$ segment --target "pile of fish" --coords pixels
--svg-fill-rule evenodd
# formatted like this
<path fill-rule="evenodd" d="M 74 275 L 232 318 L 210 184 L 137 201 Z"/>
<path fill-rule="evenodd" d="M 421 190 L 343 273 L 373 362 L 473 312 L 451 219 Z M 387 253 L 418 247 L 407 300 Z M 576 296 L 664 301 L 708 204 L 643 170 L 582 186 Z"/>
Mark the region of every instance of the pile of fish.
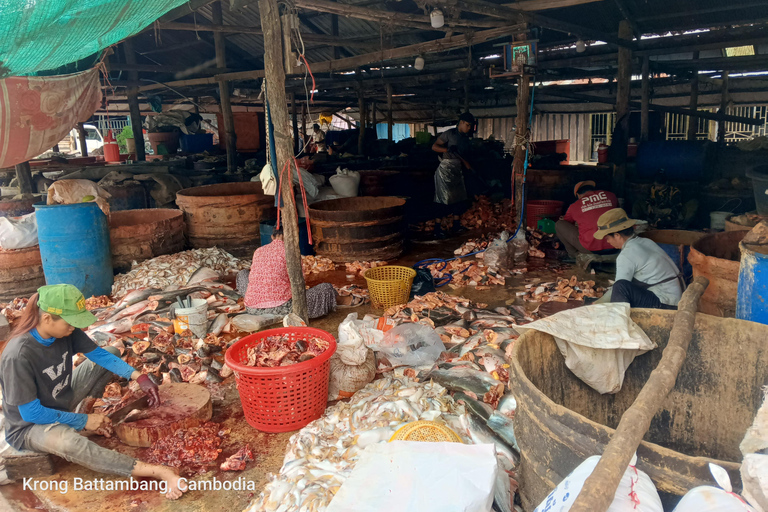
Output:
<path fill-rule="evenodd" d="M 564 250 L 561 244 L 554 234 L 548 234 L 536 229 L 527 228 L 526 237 L 529 244 L 529 249 L 528 253 L 530 257 L 545 258 L 545 249 L 551 249 L 560 251 Z"/>
<path fill-rule="evenodd" d="M 528 302 L 567 302 L 570 300 L 583 300 L 585 297 L 590 298 L 598 298 L 602 297 L 606 290 L 602 287 L 595 287 L 595 281 L 590 280 L 584 281 L 579 281 L 576 275 L 572 275 L 570 279 L 560 278 L 556 282 L 552 282 L 539 284 L 526 284 L 526 292 L 519 292 L 518 295 Z"/>
<path fill-rule="evenodd" d="M 225 462 L 220 465 L 220 469 L 224 471 L 241 471 L 245 469 L 248 462 L 253 461 L 254 457 L 250 447 L 247 443 L 234 454 L 226 459 Z"/>
<path fill-rule="evenodd" d="M 112 292 L 112 297 L 121 297 L 130 291 L 148 288 L 157 288 L 164 289 L 170 286 L 181 286 L 188 282 L 193 274 L 202 267 L 210 269 L 218 274 L 236 273 L 241 270 L 249 268 L 250 262 L 236 258 L 222 249 L 214 247 L 206 249 L 196 249 L 158 257 L 133 265 L 130 272 L 115 277 Z"/>
<path fill-rule="evenodd" d="M 326 351 L 330 345 L 329 341 L 315 337 L 309 337 L 305 339 L 293 339 L 287 335 L 275 335 L 264 338 L 260 343 L 247 349 L 247 360 L 246 365 L 257 367 L 274 367 L 287 366 L 312 359 Z"/>
<path fill-rule="evenodd" d="M 444 217 L 424 221 L 410 226 L 410 229 L 417 232 L 432 233 L 438 228 L 440 232 L 447 233 L 449 234 L 456 230 L 460 217 L 457 215 L 449 215 Z"/>
<path fill-rule="evenodd" d="M 349 285 L 339 286 L 333 285 L 338 295 L 343 297 L 350 296 L 354 297 L 351 305 L 356 306 L 362 305 L 370 302 L 370 294 L 368 289 L 354 284 L 347 284 Z"/>
<path fill-rule="evenodd" d="M 3 314 L 6 318 L 11 328 L 13 328 L 14 322 L 20 318 L 28 302 L 28 298 L 15 298 L 12 302 L 4 304 L 0 304 L 0 314 Z"/>
<path fill-rule="evenodd" d="M 492 233 L 488 233 L 479 237 L 470 239 L 460 247 L 454 251 L 454 255 L 457 256 L 462 257 L 475 252 L 485 250 L 494 239 L 495 237 Z"/>
<path fill-rule="evenodd" d="M 270 512 L 323 511 L 352 471 L 363 449 L 368 445 L 388 441 L 399 428 L 407 423 L 420 420 L 438 421 L 453 429 L 466 443 L 494 443 L 497 447 L 499 462 L 505 470 L 511 471 L 518 461 L 517 456 L 491 431 L 465 412 L 464 408 L 447 394 L 445 388 L 434 382 L 416 382 L 404 376 L 393 375 L 374 381 L 356 393 L 348 403 L 340 402 L 327 409 L 321 418 L 311 423 L 292 437 L 279 474 L 273 475 L 258 499 L 247 508 L 245 512 Z M 499 472 L 499 501 L 508 504 L 499 508 L 505 512 L 510 512 L 512 497 L 510 479 L 506 473 Z"/>
<path fill-rule="evenodd" d="M 385 261 L 373 261 L 369 262 L 365 261 L 353 261 L 355 262 L 345 264 L 346 270 L 348 276 L 353 276 L 359 274 L 363 274 L 367 270 L 375 267 L 386 266 L 388 263 Z"/>
<path fill-rule="evenodd" d="M 304 276 L 312 274 L 335 270 L 336 267 L 333 261 L 328 258 L 320 256 L 302 256 L 302 268 Z"/>
<path fill-rule="evenodd" d="M 461 215 L 460 221 L 462 226 L 468 229 L 490 229 L 498 231 L 506 229 L 512 229 L 517 225 L 511 201 L 508 199 L 493 204 L 487 196 L 477 196 L 472 206 L 466 212 Z"/>
<path fill-rule="evenodd" d="M 448 285 L 453 289 L 460 288 L 466 286 L 472 286 L 479 290 L 489 290 L 491 285 L 505 285 L 505 277 L 498 272 L 485 266 L 480 262 L 475 260 L 467 261 L 457 259 L 447 262 L 437 262 L 427 266 L 435 280 L 438 281 L 450 278 Z"/>
<path fill-rule="evenodd" d="M 94 296 L 89 298 L 85 300 L 85 306 L 88 311 L 91 311 L 97 309 L 106 308 L 114 305 L 114 301 L 108 296 L 105 295 L 101 296 Z"/>

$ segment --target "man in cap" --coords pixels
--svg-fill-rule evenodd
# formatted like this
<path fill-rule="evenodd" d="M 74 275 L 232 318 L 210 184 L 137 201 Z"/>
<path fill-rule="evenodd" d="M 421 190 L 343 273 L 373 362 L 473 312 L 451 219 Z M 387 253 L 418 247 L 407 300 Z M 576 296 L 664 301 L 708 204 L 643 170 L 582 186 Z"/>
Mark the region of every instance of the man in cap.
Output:
<path fill-rule="evenodd" d="M 449 205 L 467 200 L 467 195 L 462 168 L 471 169 L 471 165 L 466 161 L 465 157 L 469 150 L 470 142 L 469 136 L 474 128 L 475 122 L 474 116 L 470 112 L 465 112 L 460 115 L 457 126 L 441 133 L 433 145 L 431 149 L 439 154 L 440 164 L 435 175 L 435 193 L 434 202 Z"/>
<path fill-rule="evenodd" d="M 597 190 L 595 182 L 590 180 L 579 182 L 574 188 L 574 194 L 579 200 L 570 205 L 565 215 L 555 225 L 557 237 L 563 244 L 570 257 L 575 259 L 578 254 L 610 254 L 616 251 L 607 241 L 595 239 L 594 234 L 597 230 L 597 220 L 604 213 L 619 206 L 615 194 L 609 191 Z"/>
<path fill-rule="evenodd" d="M 635 236 L 633 227 L 638 221 L 629 218 L 623 209 L 615 208 L 601 215 L 597 222 L 598 229 L 593 236 L 597 239 L 605 241 L 615 248 L 621 250 L 616 262 L 616 279 L 611 291 L 610 302 L 627 302 L 633 307 L 664 309 L 675 309 L 681 297 L 684 286 L 683 278 L 674 262 L 656 243 L 649 239 Z"/>

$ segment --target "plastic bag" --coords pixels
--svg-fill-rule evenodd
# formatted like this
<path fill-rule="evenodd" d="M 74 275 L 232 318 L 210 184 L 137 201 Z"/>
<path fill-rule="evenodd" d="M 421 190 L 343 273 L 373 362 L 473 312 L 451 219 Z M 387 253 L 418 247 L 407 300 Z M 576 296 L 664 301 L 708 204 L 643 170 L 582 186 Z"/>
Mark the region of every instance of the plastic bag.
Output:
<path fill-rule="evenodd" d="M 63 179 L 55 182 L 48 188 L 47 205 L 64 204 L 75 204 L 94 201 L 104 213 L 105 215 L 109 215 L 110 211 L 108 200 L 112 195 L 92 181 L 83 179 Z"/>
<path fill-rule="evenodd" d="M 768 512 L 768 455 L 758 454 L 749 454 L 745 456 L 740 469 L 743 489 L 742 495 L 755 509 L 758 512 Z"/>
<path fill-rule="evenodd" d="M 373 351 L 364 347 L 365 357 L 362 363 L 354 365 L 346 364 L 338 352 L 333 355 L 330 360 L 330 368 L 329 393 L 328 400 L 334 400 L 351 397 L 355 393 L 373 380 L 376 372 L 375 361 L 375 357 Z"/>
<path fill-rule="evenodd" d="M 38 238 L 35 212 L 19 217 L 0 217 L 0 249 L 7 250 L 13 250 L 31 247 L 38 244 Z"/>
<path fill-rule="evenodd" d="M 621 388 L 626 370 L 635 357 L 657 347 L 630 317 L 630 306 L 626 303 L 592 304 L 591 305 L 564 311 L 523 326 L 515 326 L 515 330 L 521 334 L 530 329 L 548 333 L 553 336 L 560 351 L 565 358 L 565 365 L 585 383 L 600 393 L 617 393 Z"/>
<path fill-rule="evenodd" d="M 486 512 L 490 510 L 493 499 L 493 490 L 498 468 L 493 444 L 467 445 L 459 443 L 395 441 L 368 445 L 362 453 L 350 475 L 342 485 L 327 508 L 325 512 L 443 512 L 447 511 Z"/>
<path fill-rule="evenodd" d="M 268 162 L 263 168 L 259 176 L 259 179 L 262 185 L 262 190 L 265 195 L 275 195 L 277 190 L 277 183 L 272 170 L 271 166 Z M 255 176 L 252 181 L 256 180 Z"/>
<path fill-rule="evenodd" d="M 431 327 L 421 324 L 405 323 L 388 330 L 379 344 L 369 347 L 378 352 L 390 363 L 390 367 L 403 366 L 415 366 L 432 365 L 445 350 L 445 346 L 437 333 Z"/>
<path fill-rule="evenodd" d="M 493 240 L 486 250 L 483 254 L 484 265 L 494 270 L 504 270 L 508 268 L 509 258 L 509 247 L 507 241 L 510 237 L 510 235 L 507 231 L 503 231 L 497 239 Z"/>
<path fill-rule="evenodd" d="M 518 231 L 511 243 L 513 248 L 510 251 L 511 263 L 518 264 L 527 261 L 529 245 L 526 239 L 525 229 L 521 227 Z"/>
<path fill-rule="evenodd" d="M 755 509 L 750 506 L 740 497 L 732 491 L 730 479 L 725 469 L 710 462 L 709 468 L 716 482 L 721 488 L 710 486 L 702 486 L 694 488 L 685 494 L 672 512 L 755 512 Z"/>
<path fill-rule="evenodd" d="M 270 315 L 272 314 L 258 315 L 242 314 L 234 317 L 231 321 L 232 324 L 237 330 L 250 333 L 259 331 L 269 326 L 282 322 L 284 317 L 281 315 Z"/>
<path fill-rule="evenodd" d="M 357 313 L 350 313 L 339 326 L 338 333 L 337 355 L 341 358 L 342 362 L 347 365 L 359 365 L 364 363 L 366 359 L 368 351 L 360 331 L 363 321 L 359 320 Z"/>
<path fill-rule="evenodd" d="M 417 296 L 422 296 L 428 293 L 435 292 L 436 290 L 433 277 L 429 269 L 421 268 L 415 268 L 416 274 L 411 289 L 410 298 L 412 299 Z"/>
<path fill-rule="evenodd" d="M 635 455 L 624 473 L 615 493 L 613 501 L 607 510 L 609 512 L 663 512 L 663 508 L 656 488 L 648 475 L 635 467 L 637 457 Z M 593 456 L 588 458 L 569 474 L 547 497 L 533 512 L 568 512 L 582 489 L 587 478 L 591 475 L 600 459 L 600 456 Z"/>

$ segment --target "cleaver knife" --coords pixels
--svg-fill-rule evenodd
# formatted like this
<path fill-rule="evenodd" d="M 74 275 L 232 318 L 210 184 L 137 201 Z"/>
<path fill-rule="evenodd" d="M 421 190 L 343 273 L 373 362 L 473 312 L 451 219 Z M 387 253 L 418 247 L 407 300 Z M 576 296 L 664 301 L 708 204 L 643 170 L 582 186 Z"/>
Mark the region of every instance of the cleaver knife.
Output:
<path fill-rule="evenodd" d="M 112 413 L 108 416 L 114 425 L 122 421 L 133 411 L 139 409 L 146 409 L 149 404 L 149 394 L 142 397 L 129 403 L 120 409 Z"/>

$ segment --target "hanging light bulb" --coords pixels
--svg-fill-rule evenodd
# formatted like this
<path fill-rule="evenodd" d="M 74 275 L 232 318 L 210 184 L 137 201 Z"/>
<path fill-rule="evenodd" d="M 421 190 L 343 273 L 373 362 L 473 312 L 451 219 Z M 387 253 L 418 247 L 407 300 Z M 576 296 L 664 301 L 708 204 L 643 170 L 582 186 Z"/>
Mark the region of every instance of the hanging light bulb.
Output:
<path fill-rule="evenodd" d="M 430 14 L 431 27 L 438 29 L 444 26 L 444 16 L 441 10 L 435 8 Z"/>
<path fill-rule="evenodd" d="M 417 56 L 414 63 L 414 68 L 419 71 L 423 70 L 425 65 L 425 61 L 423 57 L 421 56 Z"/>
<path fill-rule="evenodd" d="M 585 52 L 586 48 L 586 44 L 583 40 L 579 39 L 576 43 L 576 49 L 577 53 L 581 53 Z"/>

